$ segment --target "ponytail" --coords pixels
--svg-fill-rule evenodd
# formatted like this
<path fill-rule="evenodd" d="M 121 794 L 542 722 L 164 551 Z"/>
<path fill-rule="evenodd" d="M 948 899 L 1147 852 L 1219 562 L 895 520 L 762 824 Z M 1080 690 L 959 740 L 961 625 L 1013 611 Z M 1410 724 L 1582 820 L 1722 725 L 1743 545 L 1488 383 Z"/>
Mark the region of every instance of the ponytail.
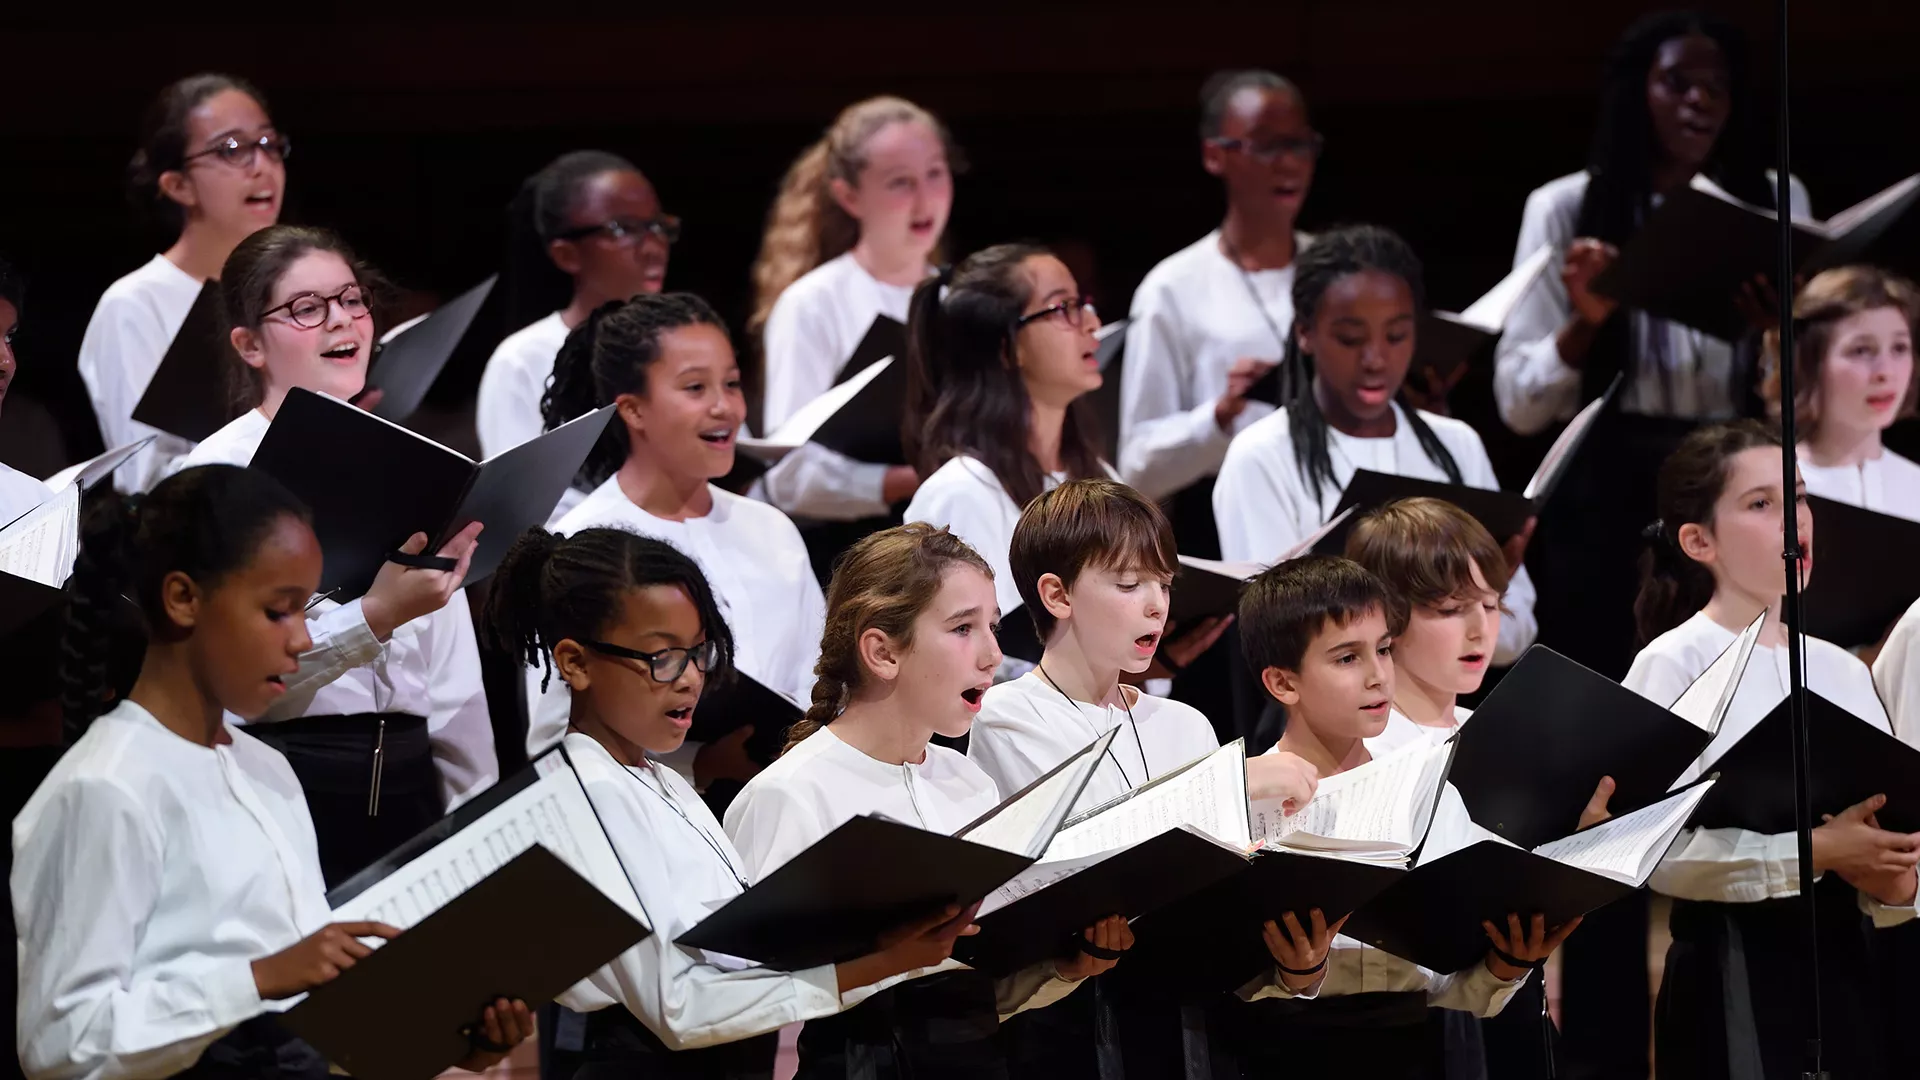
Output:
<path fill-rule="evenodd" d="M 131 590 L 132 536 L 137 531 L 141 496 L 111 497 L 93 506 L 83 519 L 79 552 L 66 585 L 67 619 L 61 641 L 59 672 L 61 712 L 70 737 L 77 737 L 91 721 L 128 693 L 141 665 L 137 662 L 146 642 L 146 629 L 138 608 L 125 597 Z"/>
<path fill-rule="evenodd" d="M 1647 546 L 1640 558 L 1641 584 L 1633 605 L 1636 629 L 1642 646 L 1684 622 L 1711 600 L 1715 587 L 1712 575 L 1680 550 L 1677 539 L 1661 520 L 1655 520 L 1644 529 L 1642 534 Z"/>
<path fill-rule="evenodd" d="M 936 276 L 922 282 L 913 290 L 908 307 L 906 355 L 897 361 L 906 363 L 907 375 L 901 430 L 902 456 L 926 477 L 943 462 L 930 462 L 923 457 L 927 452 L 925 422 L 933 412 L 939 388 L 946 382 L 935 365 L 941 363 L 941 354 L 937 346 L 946 336 L 941 299 L 954 278 L 951 264 L 941 266 Z"/>

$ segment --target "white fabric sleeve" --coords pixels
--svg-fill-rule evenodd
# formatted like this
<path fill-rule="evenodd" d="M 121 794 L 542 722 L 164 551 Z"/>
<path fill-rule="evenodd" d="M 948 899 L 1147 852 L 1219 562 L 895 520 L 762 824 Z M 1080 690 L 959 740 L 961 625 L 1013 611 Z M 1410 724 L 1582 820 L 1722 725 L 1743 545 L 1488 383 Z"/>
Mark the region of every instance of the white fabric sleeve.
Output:
<path fill-rule="evenodd" d="M 1064 998 L 1075 990 L 1083 980 L 1072 980 L 1061 978 L 1051 960 L 1045 960 L 994 981 L 996 1009 L 1002 1021 L 1021 1012 L 1045 1007 Z"/>
<path fill-rule="evenodd" d="M 1872 672 L 1877 691 L 1887 711 L 1895 734 L 1910 745 L 1920 746 L 1920 602 L 1916 602 L 1896 623 L 1873 665 Z"/>
<path fill-rule="evenodd" d="M 1797 896 L 1799 887 L 1798 840 L 1794 833 L 1762 834 L 1735 828 L 1685 830 L 1648 880 L 1653 890 L 1679 899 L 1735 903 L 1744 903 Z"/>
<path fill-rule="evenodd" d="M 524 364 L 520 355 L 496 349 L 485 369 L 478 388 L 475 421 L 482 461 L 538 437 L 545 429 L 540 402 L 546 391 L 545 382 Z"/>
<path fill-rule="evenodd" d="M 1152 499 L 1165 499 L 1219 469 L 1231 437 L 1215 423 L 1212 401 L 1193 401 L 1194 362 L 1182 347 L 1176 327 L 1177 316 L 1163 290 L 1149 290 L 1136 298 L 1126 333 L 1125 357 L 1121 373 L 1118 465 L 1122 479 Z"/>
<path fill-rule="evenodd" d="M 385 649 L 365 620 L 361 598 L 333 608 L 308 621 L 308 629 L 312 644 L 300 657 L 300 671 L 285 680 L 286 690 L 285 699 L 296 702 L 303 708 L 311 699 L 313 693 L 349 671 L 374 661 Z M 253 723 L 269 723 L 298 715 L 298 711 L 283 715 L 271 711 Z"/>
<path fill-rule="evenodd" d="M 1271 968 L 1236 991 L 1235 995 L 1244 1001 L 1255 1001 L 1264 998 L 1311 1000 L 1319 997 L 1327 982 L 1330 962 L 1319 973 L 1309 986 L 1299 991 L 1293 990 L 1284 983 L 1277 968 Z"/>
<path fill-rule="evenodd" d="M 1498 413 L 1509 428 L 1522 435 L 1538 434 L 1559 419 L 1571 416 L 1578 407 L 1582 381 L 1581 372 L 1561 360 L 1556 336 L 1573 311 L 1559 271 L 1573 237 L 1572 225 L 1554 205 L 1548 188 L 1534 191 L 1526 202 L 1514 259 L 1516 268 L 1544 244 L 1554 247 L 1554 261 L 1524 295 L 1509 317 L 1496 350 L 1494 384 Z"/>
<path fill-rule="evenodd" d="M 763 434 L 771 434 L 805 404 L 832 388 L 854 345 L 838 343 L 829 313 L 789 290 L 776 301 L 762 334 L 765 382 L 762 410 Z M 792 452 L 764 475 L 764 490 L 769 502 L 792 515 L 829 520 L 852 520 L 887 513 L 882 491 L 886 466 L 859 462 L 823 447 L 809 445 Z"/>
<path fill-rule="evenodd" d="M 792 516 L 819 520 L 855 520 L 887 514 L 889 507 L 883 496 L 887 465 L 860 462 L 821 445 L 808 442 L 789 453 L 764 473 L 762 481 L 766 501 Z"/>
<path fill-rule="evenodd" d="M 809 847 L 826 834 L 811 807 L 799 805 L 791 792 L 777 786 L 765 784 L 748 784 L 726 809 L 724 828 L 742 860 L 744 873 L 749 882 L 756 883 Z"/>
<path fill-rule="evenodd" d="M 1304 539 L 1310 528 L 1302 528 L 1294 486 L 1286 483 L 1279 470 L 1294 468 L 1292 462 L 1254 449 L 1251 443 L 1236 442 L 1228 451 L 1215 484 L 1212 499 L 1223 560 L 1270 563 Z"/>
<path fill-rule="evenodd" d="M 446 808 L 450 810 L 492 785 L 499 777 L 499 767 L 469 603 L 464 589 L 456 593 L 444 607 L 430 615 L 421 635 L 428 659 L 429 739 Z"/>
<path fill-rule="evenodd" d="M 209 1044 L 234 1026 L 264 1011 L 249 961 L 212 961 L 191 952 L 137 970 L 133 965 L 142 929 L 163 901 L 160 891 L 165 855 L 163 841 L 150 830 L 148 812 L 111 783 L 73 781 L 48 804 L 35 831 L 18 850 L 11 880 L 20 960 L 18 1014 L 19 1055 L 24 1072 L 38 1080 L 110 1080 L 169 1076 L 191 1066 Z"/>
<path fill-rule="evenodd" d="M 1489 1018 L 1499 1014 L 1513 996 L 1525 983 L 1530 974 L 1510 982 L 1495 976 L 1482 959 L 1463 971 L 1447 974 L 1433 974 L 1427 992 L 1429 1007 L 1464 1011 L 1483 1018 Z"/>
<path fill-rule="evenodd" d="M 1876 929 L 1885 929 L 1904 924 L 1914 919 L 1920 912 L 1916 907 L 1916 902 L 1920 902 L 1920 896 L 1916 896 L 1916 901 L 1901 905 L 1884 903 L 1862 892 L 1856 891 L 1858 905 L 1863 914 L 1868 916 Z"/>
<path fill-rule="evenodd" d="M 170 336 L 148 308 L 124 298 L 103 296 L 85 330 L 77 361 L 106 448 L 113 449 L 153 434 L 156 438 L 114 472 L 115 485 L 124 492 L 143 492 L 164 477 L 171 462 L 191 450 L 193 443 L 133 420 L 131 415 L 145 391 L 150 375 L 142 379 L 136 372 L 153 372 L 159 363 Z"/>

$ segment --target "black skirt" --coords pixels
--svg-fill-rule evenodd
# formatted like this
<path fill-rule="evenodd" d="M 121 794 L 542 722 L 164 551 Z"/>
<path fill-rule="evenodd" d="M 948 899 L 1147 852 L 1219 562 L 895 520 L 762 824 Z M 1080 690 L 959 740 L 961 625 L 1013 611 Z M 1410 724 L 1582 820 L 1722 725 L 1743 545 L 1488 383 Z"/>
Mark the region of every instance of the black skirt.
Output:
<path fill-rule="evenodd" d="M 701 1049 L 672 1050 L 625 1007 L 615 1006 L 589 1013 L 577 1013 L 551 1002 L 540 1011 L 541 1080 L 624 1080 L 631 1077 L 647 1080 L 771 1080 L 778 1052 L 778 1035 L 773 1033 Z"/>
<path fill-rule="evenodd" d="M 288 1033 L 273 1015 L 262 1015 L 246 1021 L 209 1046 L 194 1065 L 175 1076 L 195 1080 L 327 1080 L 330 1064 L 312 1046 Z"/>
<path fill-rule="evenodd" d="M 991 978 L 974 971 L 948 971 L 904 982 L 878 993 L 847 1012 L 806 1022 L 800 1034 L 798 1080 L 1007 1080 L 1009 1075 Z"/>
<path fill-rule="evenodd" d="M 1364 1077 L 1370 1080 L 1449 1080 L 1449 1029 L 1455 1025 L 1440 1010 L 1428 1008 L 1424 992 L 1370 993 L 1305 1001 L 1272 999 L 1247 1002 L 1234 998 L 1219 999 L 1208 1012 L 1207 1021 L 1211 1034 L 1213 1075 L 1221 1080 L 1265 1080 L 1269 1078 Z M 1467 1013 L 1459 1014 L 1466 1024 L 1473 1020 Z"/>
<path fill-rule="evenodd" d="M 382 713 L 335 716 L 310 716 L 282 722 L 249 725 L 248 733 L 279 750 L 287 759 L 302 786 L 315 829 L 325 883 L 329 890 L 439 820 L 445 813 L 425 719 L 411 714 Z M 373 799 L 378 768 L 378 799 Z"/>

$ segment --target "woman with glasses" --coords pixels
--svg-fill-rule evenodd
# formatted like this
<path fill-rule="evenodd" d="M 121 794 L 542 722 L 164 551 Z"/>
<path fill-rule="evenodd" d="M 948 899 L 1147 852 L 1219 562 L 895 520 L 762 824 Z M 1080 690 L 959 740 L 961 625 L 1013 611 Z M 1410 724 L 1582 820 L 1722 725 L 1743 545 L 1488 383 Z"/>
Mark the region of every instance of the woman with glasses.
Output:
<path fill-rule="evenodd" d="M 217 277 L 230 252 L 247 236 L 278 221 L 285 189 L 288 142 L 274 126 L 262 95 L 243 80 L 221 74 L 198 74 L 168 85 L 150 105 L 142 123 L 140 145 L 128 168 L 129 196 L 137 211 L 150 218 L 169 244 L 164 251 L 108 287 L 93 313 L 80 348 L 78 364 L 106 446 L 113 449 L 153 434 L 156 440 L 119 469 L 115 482 L 125 490 L 143 490 L 163 475 L 168 462 L 191 448 L 191 443 L 132 420 L 133 411 L 206 280 Z"/>
<path fill-rule="evenodd" d="M 509 325 L 519 328 L 496 347 L 480 383 L 476 420 L 481 453 L 489 458 L 539 435 L 543 429 L 540 403 L 565 336 L 601 304 L 661 291 L 672 246 L 681 232 L 679 219 L 664 212 L 654 188 L 641 171 L 625 159 L 603 151 L 585 150 L 565 153 L 526 180 L 510 208 L 512 238 L 504 286 Z M 579 495 L 569 492 L 557 514 L 578 503 Z"/>
<path fill-rule="evenodd" d="M 495 782 L 499 773 L 469 605 L 459 591 L 479 528 L 476 523 L 438 552 L 458 561 L 451 573 L 385 564 L 366 595 L 343 605 L 323 599 L 309 608 L 312 645 L 271 710 L 249 724 L 249 732 L 284 753 L 299 778 L 314 819 L 322 870 L 330 888 L 439 819 L 444 812 Z M 282 402 L 294 387 L 349 399 L 362 391 L 374 334 L 368 294 L 369 273 L 335 234 L 320 229 L 276 224 L 240 242 L 220 272 L 234 358 L 235 397 L 254 406 L 191 450 L 176 467 L 249 463 Z M 418 533 L 400 550 L 419 554 L 428 538 Z"/>
<path fill-rule="evenodd" d="M 612 403 L 617 415 L 583 466 L 579 482 L 591 492 L 554 527 L 563 536 L 596 527 L 620 528 L 669 543 L 700 564 L 736 641 L 736 670 L 776 692 L 801 702 L 810 690 L 824 617 L 823 595 L 795 525 L 772 506 L 722 490 L 710 482 L 730 472 L 746 412 L 739 371 L 726 326 L 708 304 L 690 293 L 646 294 L 601 306 L 569 335 L 556 360 L 554 377 L 542 407 L 550 427 Z M 750 726 L 708 744 L 688 743 L 666 762 L 690 775 L 696 788 L 721 804 L 733 789 L 715 782 L 746 780 L 757 768 L 744 749 Z M 565 735 L 569 707 L 567 687 L 532 681 L 528 751 L 537 754 Z"/>

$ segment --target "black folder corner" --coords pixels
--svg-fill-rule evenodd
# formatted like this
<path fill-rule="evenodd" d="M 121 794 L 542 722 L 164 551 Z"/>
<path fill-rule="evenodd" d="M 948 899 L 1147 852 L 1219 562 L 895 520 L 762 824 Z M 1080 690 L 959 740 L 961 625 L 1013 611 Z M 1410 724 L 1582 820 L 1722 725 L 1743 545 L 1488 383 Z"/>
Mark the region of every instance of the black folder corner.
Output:
<path fill-rule="evenodd" d="M 754 729 L 746 745 L 749 757 L 763 764 L 770 763 L 783 747 L 787 730 L 804 716 L 804 710 L 790 700 L 736 669 L 725 681 L 709 681 L 695 710 L 687 739 L 702 742 L 716 741 L 745 725 Z"/>
<path fill-rule="evenodd" d="M 192 442 L 202 441 L 241 414 L 233 392 L 233 365 L 239 362 L 232 349 L 219 281 L 210 278 L 198 293 L 131 414 L 132 419 Z"/>
<path fill-rule="evenodd" d="M 379 388 L 384 394 L 372 411 L 377 415 L 399 423 L 412 415 L 419 407 L 457 347 L 465 339 L 499 279 L 497 273 L 440 306 L 423 319 L 378 347 L 368 377 L 368 388 Z"/>
<path fill-rule="evenodd" d="M 1005 656 L 1035 664 L 1041 661 L 1045 645 L 1040 641 L 1037 628 L 1024 603 L 1009 611 L 1001 614 L 996 642 Z"/>
<path fill-rule="evenodd" d="M 321 985 L 281 1018 L 284 1025 L 359 1080 L 430 1080 L 471 1052 L 466 1029 L 478 1023 L 482 1010 L 497 998 L 522 999 L 532 1008 L 548 1001 L 648 935 L 643 925 L 545 848 L 537 844 L 327 984 Z"/>
<path fill-rule="evenodd" d="M 675 940 L 680 944 L 750 960 L 781 970 L 796 970 L 854 959 L 873 950 L 881 935 L 911 920 L 932 915 L 950 905 L 970 905 L 1033 863 L 1026 857 L 871 816 L 853 817 Z"/>
<path fill-rule="evenodd" d="M 880 360 L 890 356 L 895 358 L 896 364 L 904 367 L 908 342 L 907 326 L 903 323 L 886 315 L 877 315 L 836 376 L 835 385 L 845 382 Z"/>
<path fill-rule="evenodd" d="M 1918 522 L 1811 495 L 1809 499 L 1815 523 L 1814 569 L 1805 594 L 1804 607 L 1808 633 L 1847 648 L 1877 643 L 1920 595 L 1920 527 Z"/>
<path fill-rule="evenodd" d="M 41 619 L 63 604 L 64 591 L 34 580 L 0 572 L 0 639 L 33 625 L 45 625 L 57 631 L 59 626 L 50 622 L 42 624 Z"/>
<path fill-rule="evenodd" d="M 1249 579 L 1218 573 L 1212 569 L 1192 565 L 1182 559 L 1172 585 L 1168 617 L 1169 627 L 1176 633 L 1209 618 L 1236 614 L 1240 597 Z"/>
<path fill-rule="evenodd" d="M 1834 814 L 1877 794 L 1887 795 L 1887 805 L 1876 814 L 1883 827 L 1898 832 L 1920 831 L 1920 752 L 1883 729 L 1810 690 L 1806 693 L 1813 823 L 1817 827 L 1821 814 Z M 1720 779 L 1699 807 L 1695 822 L 1702 827 L 1736 827 L 1764 834 L 1788 833 L 1796 828 L 1791 727 L 1785 698 L 1765 718 L 1705 768 Z"/>
<path fill-rule="evenodd" d="M 1460 729 L 1449 778 L 1477 824 L 1529 850 L 1573 831 L 1600 778 L 1611 775 L 1618 786 L 1608 805 L 1615 816 L 1649 805 L 1667 796 L 1671 784 L 1705 749 L 1711 736 L 1705 730 L 1615 682 L 1541 645 L 1532 646 Z"/>
<path fill-rule="evenodd" d="M 1428 496 L 1451 503 L 1473 516 L 1498 542 L 1503 543 L 1522 532 L 1527 522 L 1536 513 L 1532 500 L 1518 494 L 1359 469 L 1354 473 L 1335 508 L 1335 514 L 1350 507 L 1358 507 L 1361 512 L 1321 539 L 1313 548 L 1315 553 L 1336 555 L 1344 553 L 1347 536 L 1361 514 L 1400 499 Z"/>

